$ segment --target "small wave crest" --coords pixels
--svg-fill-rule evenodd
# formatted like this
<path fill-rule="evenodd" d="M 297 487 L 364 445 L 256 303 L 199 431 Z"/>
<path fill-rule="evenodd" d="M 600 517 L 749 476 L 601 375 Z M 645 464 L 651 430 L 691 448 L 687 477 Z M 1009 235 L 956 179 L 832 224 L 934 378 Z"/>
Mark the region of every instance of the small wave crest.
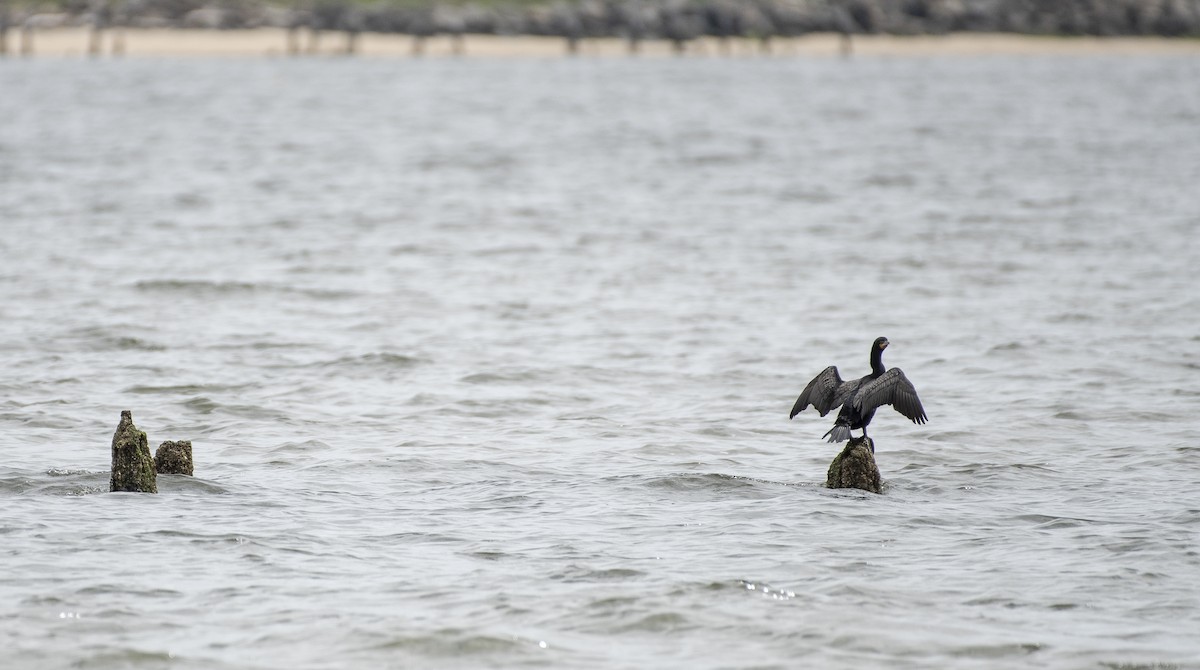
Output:
<path fill-rule="evenodd" d="M 364 354 L 343 356 L 329 360 L 318 361 L 307 366 L 319 370 L 332 377 L 363 378 L 390 378 L 407 372 L 425 362 L 421 357 L 390 352 L 371 352 Z"/>
<path fill-rule="evenodd" d="M 139 291 L 148 292 L 170 293 L 198 297 L 228 297 L 260 293 L 277 294 L 292 294 L 307 298 L 322 300 L 348 299 L 357 297 L 361 294 L 355 291 L 334 289 L 227 280 L 223 281 L 196 279 L 159 279 L 155 280 L 142 280 L 135 283 L 134 288 Z"/>
<path fill-rule="evenodd" d="M 717 473 L 679 473 L 648 478 L 643 486 L 679 494 L 707 497 L 709 496 L 734 494 L 740 497 L 761 498 L 770 497 L 771 493 L 766 490 L 766 485 L 778 485 L 777 483 L 740 476 Z"/>
<path fill-rule="evenodd" d="M 377 646 L 381 650 L 402 651 L 422 656 L 455 658 L 465 656 L 489 656 L 500 653 L 513 652 L 529 648 L 530 644 L 516 637 L 509 638 L 491 635 L 472 634 L 458 629 L 444 629 L 421 635 L 412 635 L 396 636 Z M 532 642 L 535 647 L 539 642 Z"/>

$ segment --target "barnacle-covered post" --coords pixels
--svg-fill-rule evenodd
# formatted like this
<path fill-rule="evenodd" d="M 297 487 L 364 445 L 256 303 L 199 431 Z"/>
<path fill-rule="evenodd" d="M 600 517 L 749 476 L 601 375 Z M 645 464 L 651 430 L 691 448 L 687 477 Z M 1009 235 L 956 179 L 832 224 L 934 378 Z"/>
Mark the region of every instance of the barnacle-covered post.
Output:
<path fill-rule="evenodd" d="M 158 474 L 176 474 L 192 476 L 194 472 L 193 455 L 191 441 L 184 440 L 180 441 L 163 441 L 156 451 L 154 459 L 154 467 Z"/>
<path fill-rule="evenodd" d="M 873 455 L 874 451 L 873 441 L 869 437 L 850 438 L 847 445 L 829 466 L 826 484 L 828 488 L 855 488 L 872 492 L 877 494 L 881 493 L 881 477 Z"/>
<path fill-rule="evenodd" d="M 150 453 L 146 434 L 134 425 L 130 410 L 124 410 L 112 441 L 112 454 L 110 491 L 140 492 L 157 493 L 156 474 L 153 460 Z"/>

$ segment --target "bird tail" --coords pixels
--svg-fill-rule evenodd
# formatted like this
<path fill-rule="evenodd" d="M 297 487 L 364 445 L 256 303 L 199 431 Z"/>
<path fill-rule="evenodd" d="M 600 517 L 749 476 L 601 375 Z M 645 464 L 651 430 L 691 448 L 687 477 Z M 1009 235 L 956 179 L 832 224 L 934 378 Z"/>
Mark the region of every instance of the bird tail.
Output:
<path fill-rule="evenodd" d="M 823 437 L 828 437 L 828 442 L 833 443 L 838 443 L 846 441 L 851 438 L 851 431 L 850 426 L 839 422 L 834 425 Z"/>

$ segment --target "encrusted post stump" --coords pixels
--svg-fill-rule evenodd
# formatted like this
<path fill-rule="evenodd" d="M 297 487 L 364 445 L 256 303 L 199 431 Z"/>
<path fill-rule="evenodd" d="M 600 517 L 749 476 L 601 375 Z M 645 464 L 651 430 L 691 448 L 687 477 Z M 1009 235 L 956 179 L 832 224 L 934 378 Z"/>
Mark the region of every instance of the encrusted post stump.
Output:
<path fill-rule="evenodd" d="M 874 451 L 873 441 L 868 438 L 850 438 L 847 445 L 829 466 L 826 484 L 828 488 L 855 488 L 872 492 L 877 494 L 881 493 L 881 477 L 873 455 Z"/>
<path fill-rule="evenodd" d="M 124 410 L 112 441 L 112 455 L 110 491 L 142 492 L 157 493 L 156 473 L 148 446 L 148 440 L 146 434 L 134 425 L 130 410 Z"/>
<path fill-rule="evenodd" d="M 166 441 L 162 442 L 155 453 L 154 466 L 158 474 L 178 474 L 192 476 L 194 467 L 191 441 Z"/>

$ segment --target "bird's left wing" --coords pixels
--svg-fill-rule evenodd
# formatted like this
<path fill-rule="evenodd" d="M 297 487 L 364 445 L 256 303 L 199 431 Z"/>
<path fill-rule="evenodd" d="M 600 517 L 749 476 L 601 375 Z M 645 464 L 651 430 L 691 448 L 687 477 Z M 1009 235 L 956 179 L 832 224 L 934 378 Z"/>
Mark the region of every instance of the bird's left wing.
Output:
<path fill-rule="evenodd" d="M 839 390 L 846 385 L 841 378 L 836 366 L 829 366 L 809 382 L 796 401 L 789 415 L 790 419 L 811 404 L 818 411 L 821 416 L 825 416 L 830 410 L 842 404 L 844 397 L 838 398 Z"/>
<path fill-rule="evenodd" d="M 892 368 L 879 377 L 869 382 L 859 391 L 854 400 L 855 408 L 861 415 L 872 411 L 883 405 L 892 405 L 894 409 L 915 423 L 923 424 L 927 421 L 927 417 L 913 385 L 899 368 Z"/>

